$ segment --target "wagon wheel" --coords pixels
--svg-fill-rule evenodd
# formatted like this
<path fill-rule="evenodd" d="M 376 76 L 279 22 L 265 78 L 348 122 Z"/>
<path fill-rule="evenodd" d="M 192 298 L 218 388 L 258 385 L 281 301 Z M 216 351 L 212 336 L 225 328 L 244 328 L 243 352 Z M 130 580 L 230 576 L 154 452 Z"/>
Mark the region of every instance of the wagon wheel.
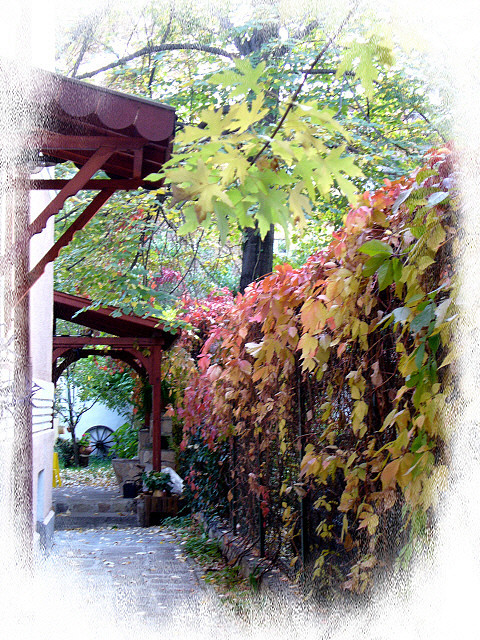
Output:
<path fill-rule="evenodd" d="M 90 446 L 93 448 L 92 455 L 102 458 L 108 457 L 110 448 L 114 443 L 113 434 L 113 430 L 105 426 L 95 426 L 90 428 L 86 431 L 90 436 Z"/>

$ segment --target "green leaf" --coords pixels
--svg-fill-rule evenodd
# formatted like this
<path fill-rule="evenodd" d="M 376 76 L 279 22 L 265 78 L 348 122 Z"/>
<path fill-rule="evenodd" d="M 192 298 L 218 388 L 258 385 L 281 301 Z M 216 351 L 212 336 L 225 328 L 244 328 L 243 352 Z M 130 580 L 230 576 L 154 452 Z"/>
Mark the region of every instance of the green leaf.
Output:
<path fill-rule="evenodd" d="M 389 260 L 382 264 L 378 270 L 378 277 L 379 291 L 383 290 L 393 283 L 393 273 L 392 262 Z"/>
<path fill-rule="evenodd" d="M 185 222 L 178 230 L 178 234 L 182 236 L 194 231 L 199 227 L 199 222 L 193 206 L 185 207 L 183 211 L 185 218 Z"/>
<path fill-rule="evenodd" d="M 392 263 L 393 277 L 394 281 L 398 283 L 401 281 L 402 273 L 402 265 L 401 261 L 397 258 L 393 258 Z"/>
<path fill-rule="evenodd" d="M 435 355 L 440 345 L 440 335 L 439 333 L 429 337 L 428 340 L 429 346 L 433 354 Z"/>
<path fill-rule="evenodd" d="M 417 184 L 421 184 L 424 180 L 433 175 L 437 175 L 439 173 L 438 172 L 432 169 L 424 169 L 417 174 L 416 179 Z"/>
<path fill-rule="evenodd" d="M 216 201 L 214 206 L 215 216 L 216 214 L 217 226 L 219 231 L 220 241 L 222 246 L 225 245 L 228 234 L 229 228 L 228 215 L 233 209 L 227 205 L 223 202 Z"/>
<path fill-rule="evenodd" d="M 435 206 L 439 204 L 449 197 L 449 193 L 447 192 L 438 192 L 431 194 L 428 198 L 428 204 L 431 206 Z"/>
<path fill-rule="evenodd" d="M 408 189 L 408 190 L 401 192 L 397 198 L 392 208 L 392 214 L 395 214 L 399 208 L 402 203 L 406 201 L 409 197 L 412 191 L 412 189 Z"/>
<path fill-rule="evenodd" d="M 423 328 L 429 325 L 431 321 L 435 318 L 435 311 L 436 307 L 434 303 L 430 303 L 422 312 L 415 316 L 415 317 L 410 324 L 411 332 L 417 333 Z"/>
<path fill-rule="evenodd" d="M 263 61 L 254 68 L 248 58 L 236 58 L 234 63 L 238 72 L 231 70 L 226 70 L 211 76 L 208 80 L 210 84 L 235 87 L 236 88 L 229 94 L 233 96 L 246 95 L 251 91 L 256 94 L 263 88 L 259 80 L 265 69 L 266 63 Z"/>
<path fill-rule="evenodd" d="M 304 187 L 304 183 L 300 181 L 290 193 L 289 202 L 289 207 L 292 214 L 297 220 L 297 224 L 303 224 L 305 216 L 311 214 L 312 210 L 310 200 L 306 196 L 301 194 Z"/>
<path fill-rule="evenodd" d="M 420 374 L 418 372 L 414 374 L 412 374 L 407 376 L 405 380 L 405 385 L 409 388 L 413 388 L 418 382 L 420 378 Z"/>
<path fill-rule="evenodd" d="M 382 253 L 369 258 L 366 262 L 363 267 L 362 273 L 365 277 L 369 277 L 375 273 L 376 273 L 381 264 L 382 264 L 389 259 L 389 254 Z"/>
<path fill-rule="evenodd" d="M 415 363 L 418 369 L 421 369 L 425 352 L 425 342 L 422 342 L 418 348 L 417 349 L 415 355 Z"/>
<path fill-rule="evenodd" d="M 394 310 L 393 313 L 394 318 L 395 322 L 399 322 L 403 323 L 408 320 L 409 317 L 411 312 L 409 311 L 411 310 L 406 307 L 399 307 Z"/>
<path fill-rule="evenodd" d="M 387 257 L 393 253 L 393 249 L 390 245 L 375 239 L 373 239 L 363 244 L 359 249 L 360 252 L 366 254 L 370 256 L 375 256 L 381 254 Z"/>

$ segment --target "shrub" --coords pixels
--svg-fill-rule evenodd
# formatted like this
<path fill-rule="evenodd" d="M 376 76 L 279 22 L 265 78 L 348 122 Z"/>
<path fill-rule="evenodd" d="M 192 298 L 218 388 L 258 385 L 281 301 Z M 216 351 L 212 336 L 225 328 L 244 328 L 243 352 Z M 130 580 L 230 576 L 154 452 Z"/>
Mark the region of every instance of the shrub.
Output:
<path fill-rule="evenodd" d="M 370 586 L 379 567 L 391 565 L 400 547 L 404 558 L 419 531 L 414 522 L 425 522 L 437 488 L 443 484 L 446 476 L 443 416 L 452 388 L 450 372 L 452 325 L 456 312 L 452 291 L 457 209 L 452 158 L 448 148 L 430 152 L 427 164 L 409 177 L 390 182 L 374 193 L 366 192 L 348 212 L 342 228 L 334 232 L 330 245 L 297 270 L 285 264 L 248 288 L 212 327 L 199 349 L 198 367 L 192 368 L 177 413 L 184 422 L 184 439 L 180 447 L 195 506 L 219 511 L 228 499 L 236 510 L 241 527 L 254 540 L 262 529 L 272 556 L 281 552 L 292 566 L 300 566 L 299 546 L 288 558 L 287 540 L 295 542 L 307 505 L 313 546 L 313 577 L 321 580 L 333 575 L 348 590 L 363 594 Z"/>
<path fill-rule="evenodd" d="M 57 438 L 54 448 L 54 451 L 58 453 L 60 463 L 65 467 L 73 466 L 74 451 L 73 447 L 73 443 L 71 439 L 66 440 L 66 439 Z"/>
<path fill-rule="evenodd" d="M 133 425 L 127 422 L 120 427 L 113 433 L 114 445 L 112 445 L 111 450 L 112 454 L 116 457 L 123 458 L 133 458 L 137 456 L 138 452 L 138 433 L 139 429 L 138 425 L 133 424 Z"/>
<path fill-rule="evenodd" d="M 142 479 L 144 483 L 148 490 L 153 491 L 158 490 L 167 492 L 167 494 L 170 494 L 173 486 L 170 476 L 167 472 L 155 471 L 150 471 L 152 472 L 142 474 Z"/>

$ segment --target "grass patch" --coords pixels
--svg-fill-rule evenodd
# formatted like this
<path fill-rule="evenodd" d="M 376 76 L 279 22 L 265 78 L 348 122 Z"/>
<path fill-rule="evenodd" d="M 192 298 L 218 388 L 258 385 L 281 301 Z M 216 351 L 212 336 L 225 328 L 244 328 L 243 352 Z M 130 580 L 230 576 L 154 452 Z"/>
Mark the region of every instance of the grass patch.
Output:
<path fill-rule="evenodd" d="M 181 538 L 180 544 L 185 553 L 196 561 L 203 569 L 202 579 L 207 583 L 212 585 L 223 602 L 230 605 L 238 612 L 246 602 L 250 600 L 255 591 L 249 581 L 240 574 L 238 566 L 231 566 L 222 554 L 220 543 L 216 540 L 208 537 L 202 526 L 188 516 L 165 519 L 162 524 L 173 531 L 177 538 Z"/>

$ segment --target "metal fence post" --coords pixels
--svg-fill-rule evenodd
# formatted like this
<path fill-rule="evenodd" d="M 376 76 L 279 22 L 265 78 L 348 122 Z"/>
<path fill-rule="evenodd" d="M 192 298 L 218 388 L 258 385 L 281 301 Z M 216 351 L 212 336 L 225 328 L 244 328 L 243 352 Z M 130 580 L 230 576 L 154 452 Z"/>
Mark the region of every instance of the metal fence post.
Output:
<path fill-rule="evenodd" d="M 308 556 L 309 548 L 308 515 L 308 499 L 306 495 L 300 499 L 300 513 L 301 535 L 301 557 L 302 565 L 304 568 Z M 301 375 L 297 364 L 296 368 L 297 380 L 297 399 L 298 433 L 300 444 L 300 452 L 299 467 L 303 458 L 305 446 L 304 439 L 304 422 L 303 418 L 305 414 L 304 399 L 302 394 L 301 381 Z"/>

